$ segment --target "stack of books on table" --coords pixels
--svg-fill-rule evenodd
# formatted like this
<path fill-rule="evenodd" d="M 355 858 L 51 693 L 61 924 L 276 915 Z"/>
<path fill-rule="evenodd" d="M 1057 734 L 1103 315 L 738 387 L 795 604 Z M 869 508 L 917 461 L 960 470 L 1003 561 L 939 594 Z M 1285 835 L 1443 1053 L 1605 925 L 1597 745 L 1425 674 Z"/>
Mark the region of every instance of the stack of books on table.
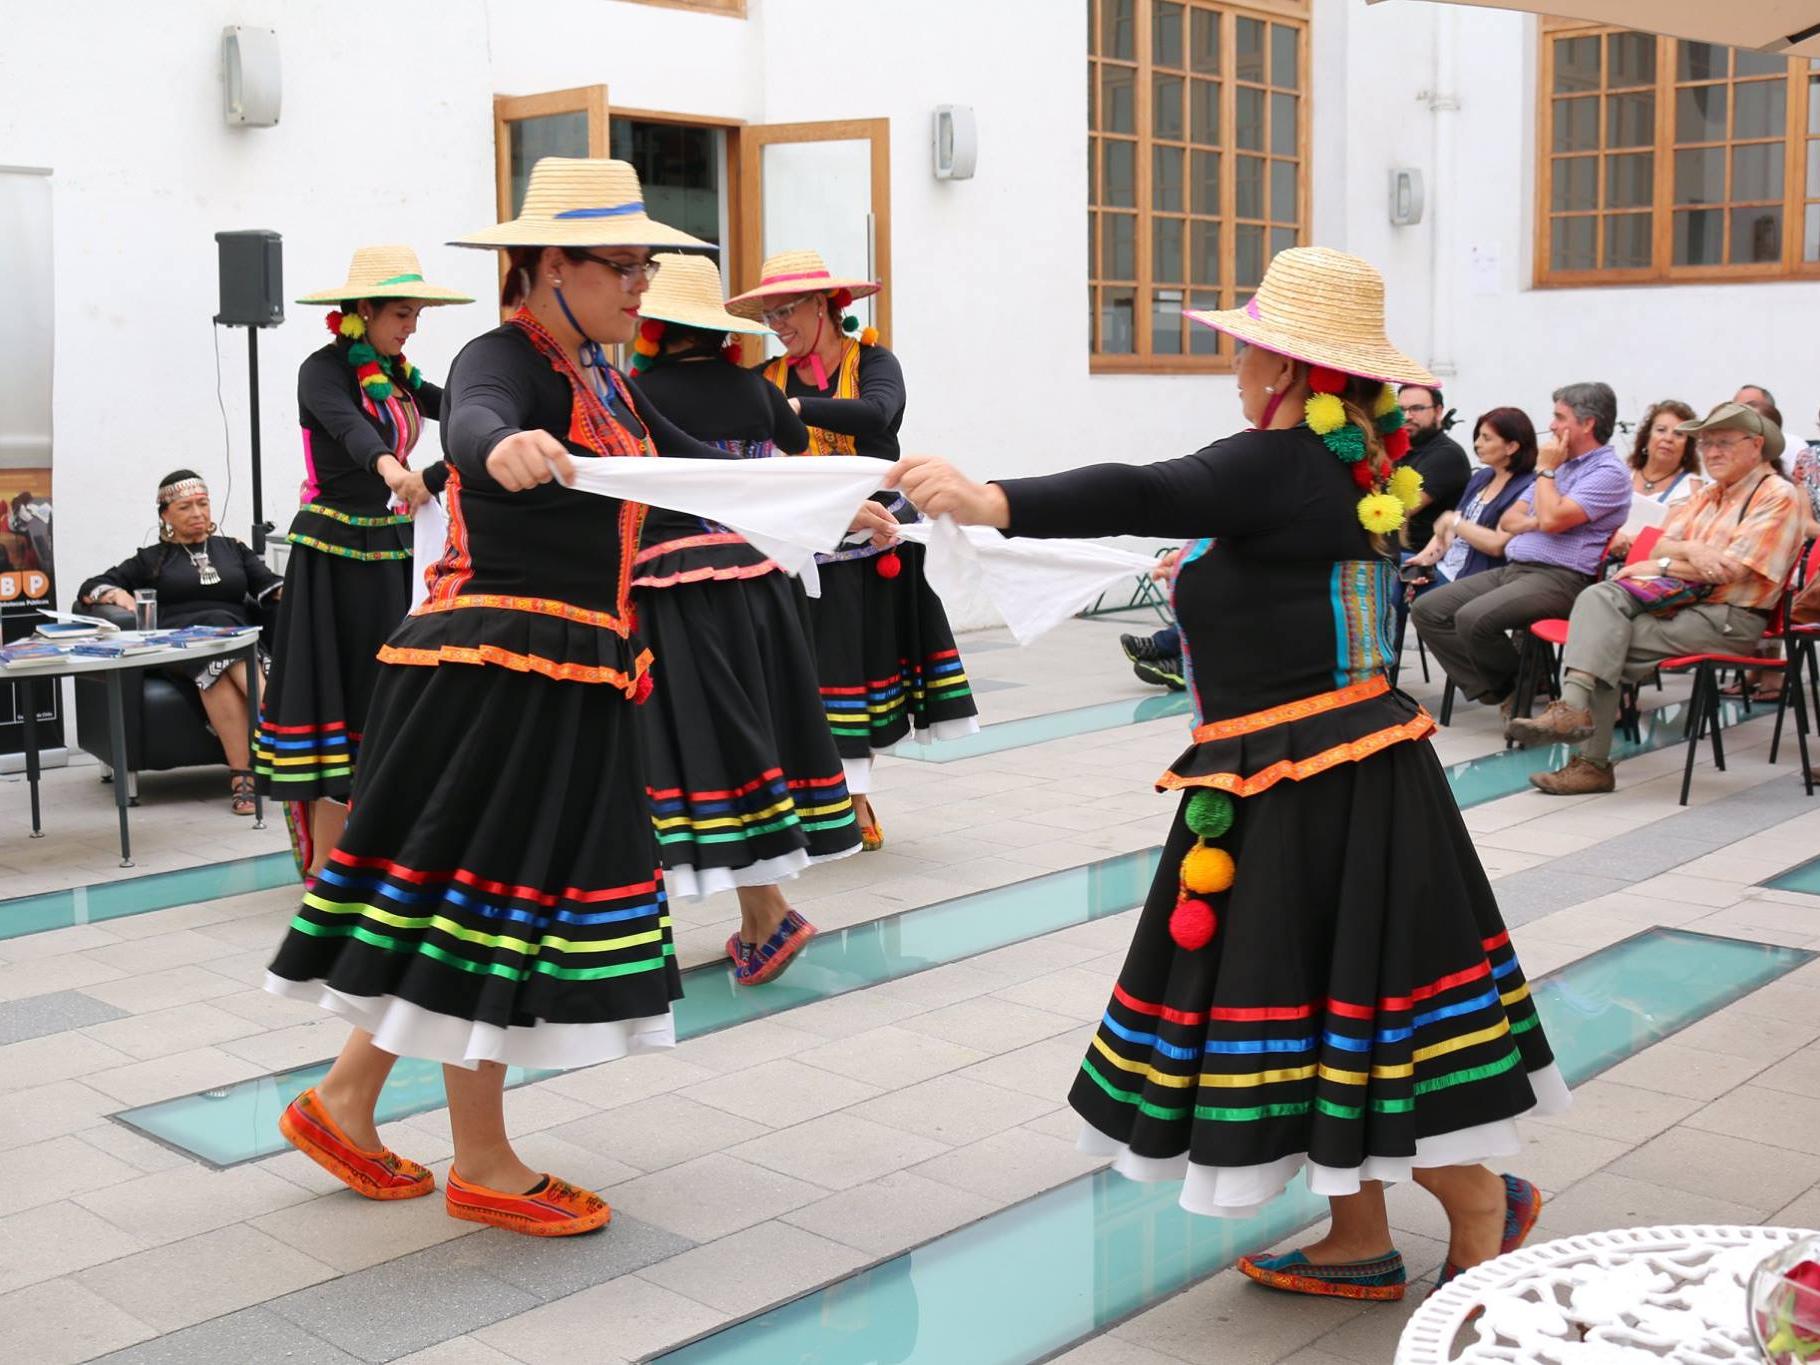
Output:
<path fill-rule="evenodd" d="M 70 648 L 71 655 L 78 658 L 119 658 L 160 651 L 172 646 L 160 641 L 156 635 L 140 632 L 117 631 L 110 635 L 76 642 Z"/>
<path fill-rule="evenodd" d="M 59 664 L 70 658 L 70 647 L 45 640 L 27 638 L 0 646 L 0 665 L 10 669 L 21 669 Z"/>
<path fill-rule="evenodd" d="M 119 627 L 101 618 L 40 609 L 43 615 L 50 618 L 36 627 L 35 634 L 40 640 L 62 643 L 97 639 L 119 633 Z"/>

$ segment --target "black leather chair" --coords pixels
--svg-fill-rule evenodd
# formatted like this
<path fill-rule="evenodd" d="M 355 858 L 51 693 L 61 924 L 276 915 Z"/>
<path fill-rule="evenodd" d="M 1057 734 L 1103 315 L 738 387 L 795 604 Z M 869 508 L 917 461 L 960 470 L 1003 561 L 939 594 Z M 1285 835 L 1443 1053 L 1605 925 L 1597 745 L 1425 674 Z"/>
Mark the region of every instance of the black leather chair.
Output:
<path fill-rule="evenodd" d="M 133 805 L 137 803 L 136 774 L 141 771 L 160 771 L 193 766 L 226 766 L 225 751 L 209 729 L 198 689 L 190 681 L 178 681 L 152 668 L 123 673 L 122 684 L 127 779 Z M 106 681 L 99 676 L 77 674 L 74 679 L 78 747 L 110 768 L 113 762 Z M 123 608 L 97 604 L 85 610 L 130 630 L 134 614 Z"/>

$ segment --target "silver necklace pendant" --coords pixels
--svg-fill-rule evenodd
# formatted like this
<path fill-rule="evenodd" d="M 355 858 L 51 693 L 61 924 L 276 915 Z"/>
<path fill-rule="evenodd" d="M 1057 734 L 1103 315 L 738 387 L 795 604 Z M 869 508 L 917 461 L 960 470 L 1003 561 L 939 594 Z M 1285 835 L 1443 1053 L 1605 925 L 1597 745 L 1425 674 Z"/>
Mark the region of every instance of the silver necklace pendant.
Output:
<path fill-rule="evenodd" d="M 199 583 L 203 586 L 210 586 L 219 584 L 221 580 L 219 573 L 212 564 L 206 549 L 199 552 L 193 550 L 187 551 L 198 574 Z"/>

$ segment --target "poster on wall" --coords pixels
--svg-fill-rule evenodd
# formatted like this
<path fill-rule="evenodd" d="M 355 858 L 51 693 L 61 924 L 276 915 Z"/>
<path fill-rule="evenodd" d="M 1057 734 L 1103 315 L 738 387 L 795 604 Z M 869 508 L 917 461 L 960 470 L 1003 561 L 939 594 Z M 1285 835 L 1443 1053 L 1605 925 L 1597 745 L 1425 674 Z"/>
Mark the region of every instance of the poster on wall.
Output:
<path fill-rule="evenodd" d="M 0 297 L 8 301 L 0 311 L 0 641 L 8 642 L 31 634 L 43 618 L 39 608 L 55 606 L 53 531 L 51 409 L 53 329 L 51 235 L 51 177 L 46 171 L 0 167 L 0 240 L 8 244 L 0 256 Z M 24 706 L 31 704 L 39 721 L 38 740 L 41 750 L 63 749 L 62 684 L 42 680 L 31 684 L 0 682 L 0 767 L 14 767 L 23 749 Z"/>

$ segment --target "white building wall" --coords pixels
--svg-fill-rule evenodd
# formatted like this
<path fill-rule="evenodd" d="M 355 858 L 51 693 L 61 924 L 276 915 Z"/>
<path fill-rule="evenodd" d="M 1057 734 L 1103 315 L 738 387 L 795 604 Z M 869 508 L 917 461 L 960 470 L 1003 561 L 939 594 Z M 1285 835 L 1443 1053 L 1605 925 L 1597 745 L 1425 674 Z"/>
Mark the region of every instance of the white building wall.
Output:
<path fill-rule="evenodd" d="M 895 338 L 911 381 L 906 445 L 950 453 L 988 476 L 1033 473 L 1102 458 L 1145 460 L 1186 452 L 1241 425 L 1229 377 L 1090 376 L 1086 306 L 1085 28 L 1074 0 L 752 0 L 746 21 L 614 0 L 443 0 L 431 21 L 414 11 L 300 0 L 196 0 L 175 9 L 99 0 L 83 6 L 13 6 L 0 56 L 0 162 L 54 168 L 58 569 L 64 592 L 150 534 L 153 481 L 177 464 L 200 468 L 223 498 L 235 470 L 228 526 L 243 535 L 248 520 L 245 332 L 219 335 L 229 460 L 215 390 L 216 229 L 266 226 L 284 233 L 287 296 L 335 282 L 357 242 L 395 239 L 415 244 L 430 275 L 468 289 L 483 302 L 429 314 L 411 353 L 432 377 L 444 374 L 460 342 L 491 323 L 492 258 L 439 244 L 494 215 L 491 97 L 605 82 L 615 106 L 773 122 L 887 116 L 891 123 Z M 1776 388 L 1797 434 L 1807 432 L 1816 284 L 1531 290 L 1536 39 L 1533 19 L 1421 3 L 1314 2 L 1312 236 L 1376 260 L 1390 277 L 1392 339 L 1430 360 L 1438 330 L 1457 368 L 1448 396 L 1466 414 L 1513 402 L 1542 417 L 1555 384 L 1595 376 L 1614 383 L 1627 417 L 1665 393 L 1705 406 L 1748 378 Z M 323 340 L 318 310 L 291 305 L 285 326 L 261 334 L 267 517 L 284 527 L 300 476 L 292 383 L 297 364 Z M 230 22 L 278 28 L 284 60 L 284 116 L 276 129 L 228 129 L 220 117 L 219 30 Z M 941 184 L 929 170 L 930 110 L 944 101 L 975 106 L 982 150 L 975 180 Z M 1416 228 L 1388 226 L 1385 177 L 1392 164 L 1423 168 L 1433 213 Z M 1430 113 L 1437 34 L 1448 47 L 1457 114 Z M 1436 117 L 1456 122 L 1452 164 L 1434 164 Z M 1436 225 L 1451 249 L 1436 269 Z"/>

